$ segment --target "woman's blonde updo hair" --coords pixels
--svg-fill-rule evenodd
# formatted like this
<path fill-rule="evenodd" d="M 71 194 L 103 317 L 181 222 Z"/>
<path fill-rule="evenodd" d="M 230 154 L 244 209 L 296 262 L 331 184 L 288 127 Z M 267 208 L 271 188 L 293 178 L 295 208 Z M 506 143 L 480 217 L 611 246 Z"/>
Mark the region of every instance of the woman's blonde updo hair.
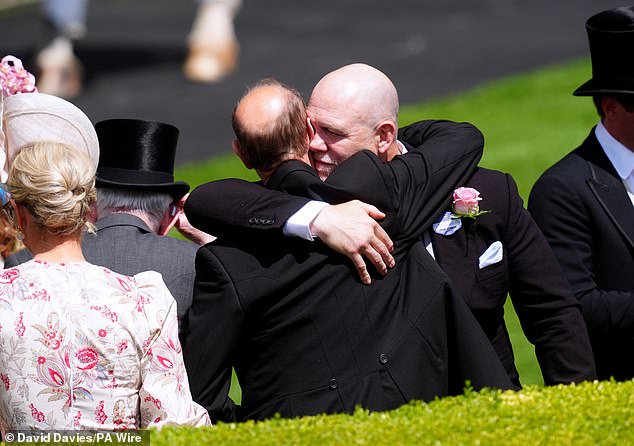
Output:
<path fill-rule="evenodd" d="M 78 232 L 87 224 L 89 230 L 94 231 L 93 225 L 87 222 L 91 206 L 96 198 L 94 165 L 85 154 L 64 144 L 53 142 L 41 142 L 23 147 L 14 159 L 10 167 L 7 185 L 14 201 L 27 208 L 36 222 L 52 234 L 69 235 Z"/>

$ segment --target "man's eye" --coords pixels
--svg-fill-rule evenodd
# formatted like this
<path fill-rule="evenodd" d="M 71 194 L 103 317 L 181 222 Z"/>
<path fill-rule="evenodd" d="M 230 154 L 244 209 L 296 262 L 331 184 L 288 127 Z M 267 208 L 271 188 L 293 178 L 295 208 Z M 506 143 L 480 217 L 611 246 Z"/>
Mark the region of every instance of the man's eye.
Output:
<path fill-rule="evenodd" d="M 336 136 L 344 136 L 339 131 L 328 128 L 324 128 L 325 131 L 330 134 Z"/>

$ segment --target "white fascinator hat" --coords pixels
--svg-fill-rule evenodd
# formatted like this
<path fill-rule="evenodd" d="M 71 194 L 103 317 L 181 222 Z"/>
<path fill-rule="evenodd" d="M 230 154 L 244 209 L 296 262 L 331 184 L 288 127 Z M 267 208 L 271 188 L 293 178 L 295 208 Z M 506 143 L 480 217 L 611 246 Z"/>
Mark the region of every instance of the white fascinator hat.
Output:
<path fill-rule="evenodd" d="M 5 183 L 11 162 L 20 149 L 25 146 L 40 142 L 57 142 L 65 144 L 86 153 L 96 169 L 99 158 L 99 145 L 97 135 L 89 118 L 77 107 L 71 103 L 58 97 L 37 92 L 34 76 L 24 68 L 20 59 L 13 56 L 5 56 L 0 62 L 0 85 L 2 89 L 2 95 L 0 107 L 2 118 L 0 125 L 0 180 Z"/>

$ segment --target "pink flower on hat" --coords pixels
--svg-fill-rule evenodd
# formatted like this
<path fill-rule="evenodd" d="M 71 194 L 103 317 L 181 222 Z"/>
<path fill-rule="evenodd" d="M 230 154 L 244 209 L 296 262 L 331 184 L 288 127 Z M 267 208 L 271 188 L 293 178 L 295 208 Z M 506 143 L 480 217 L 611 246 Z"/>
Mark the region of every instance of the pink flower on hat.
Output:
<path fill-rule="evenodd" d="M 21 60 L 13 56 L 9 55 L 3 58 L 0 62 L 0 84 L 4 95 L 9 96 L 19 93 L 30 93 L 37 92 L 37 88 L 35 86 L 35 77 L 23 67 Z"/>
<path fill-rule="evenodd" d="M 491 211 L 480 211 L 479 206 L 479 201 L 483 199 L 480 196 L 480 192 L 473 188 L 465 187 L 461 187 L 453 191 L 453 213 L 452 218 L 459 218 L 464 217 L 475 218 L 482 214 L 490 212 Z"/>

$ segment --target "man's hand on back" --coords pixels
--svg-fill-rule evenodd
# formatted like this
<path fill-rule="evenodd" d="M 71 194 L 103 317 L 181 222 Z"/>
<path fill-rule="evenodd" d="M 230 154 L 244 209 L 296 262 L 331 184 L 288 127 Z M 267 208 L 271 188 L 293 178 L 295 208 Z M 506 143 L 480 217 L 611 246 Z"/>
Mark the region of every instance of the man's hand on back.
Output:
<path fill-rule="evenodd" d="M 353 200 L 342 204 L 325 206 L 310 224 L 311 233 L 316 236 L 332 249 L 350 258 L 355 266 L 363 283 L 370 284 L 371 280 L 364 258 L 365 256 L 381 274 L 385 275 L 388 269 L 395 265 L 394 259 L 390 253 L 394 246 L 388 235 L 376 221 L 385 218 L 385 214 L 379 211 L 376 207 L 357 200 Z"/>

